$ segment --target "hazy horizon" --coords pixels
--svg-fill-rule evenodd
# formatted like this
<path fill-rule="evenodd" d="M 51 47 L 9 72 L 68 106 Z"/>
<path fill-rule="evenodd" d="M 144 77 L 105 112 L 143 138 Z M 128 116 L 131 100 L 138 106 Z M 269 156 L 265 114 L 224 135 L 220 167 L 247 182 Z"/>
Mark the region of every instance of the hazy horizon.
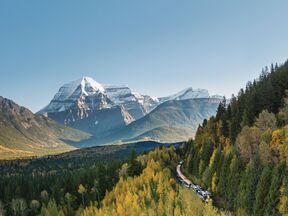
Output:
<path fill-rule="evenodd" d="M 126 0 L 109 2 L 99 1 L 79 2 L 75 1 L 63 2 L 54 1 L 44 2 L 32 1 L 28 3 L 21 1 L 8 1 L 0 3 L 0 66 L 1 76 L 0 95 L 12 99 L 19 104 L 28 108 L 35 112 L 47 105 L 61 86 L 66 83 L 87 76 L 94 78 L 97 82 L 105 84 L 128 85 L 133 91 L 158 97 L 172 94 L 189 87 L 206 89 L 212 94 L 219 94 L 229 97 L 233 94 L 237 94 L 239 89 L 244 87 L 247 81 L 257 78 L 262 68 L 276 62 L 283 63 L 288 57 L 288 31 L 286 27 L 288 2 L 282 1 L 273 2 L 269 1 L 243 1 L 239 2 L 219 1 L 196 2 L 188 1 L 177 2 L 168 0 L 135 2 Z"/>

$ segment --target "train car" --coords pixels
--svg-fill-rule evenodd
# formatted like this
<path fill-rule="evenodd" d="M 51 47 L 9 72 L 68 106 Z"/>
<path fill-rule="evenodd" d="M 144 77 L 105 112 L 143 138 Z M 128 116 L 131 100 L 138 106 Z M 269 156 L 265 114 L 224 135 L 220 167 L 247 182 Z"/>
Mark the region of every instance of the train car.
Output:
<path fill-rule="evenodd" d="M 185 177 L 181 171 L 181 167 L 184 162 L 182 159 L 178 164 L 176 168 L 176 172 L 179 179 L 187 188 L 190 188 L 194 190 L 199 198 L 204 202 L 208 202 L 211 196 L 211 193 L 203 189 L 198 185 L 194 185 L 190 180 Z"/>
<path fill-rule="evenodd" d="M 191 188 L 195 191 L 197 190 L 197 185 L 192 184 Z"/>
<path fill-rule="evenodd" d="M 204 202 L 206 202 L 206 197 L 199 194 L 198 193 L 199 198 Z"/>

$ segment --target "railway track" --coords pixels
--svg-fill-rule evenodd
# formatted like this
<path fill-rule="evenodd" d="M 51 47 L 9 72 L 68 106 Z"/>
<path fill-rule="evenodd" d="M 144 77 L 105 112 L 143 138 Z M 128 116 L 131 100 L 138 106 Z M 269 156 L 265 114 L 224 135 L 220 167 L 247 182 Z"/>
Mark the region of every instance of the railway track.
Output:
<path fill-rule="evenodd" d="M 178 176 L 179 181 L 186 187 L 192 189 L 203 202 L 208 202 L 209 199 L 211 199 L 211 193 L 205 190 L 198 185 L 192 183 L 192 181 L 190 180 L 182 173 L 181 168 L 183 165 L 184 161 L 182 159 L 178 164 L 176 168 L 177 178 Z"/>

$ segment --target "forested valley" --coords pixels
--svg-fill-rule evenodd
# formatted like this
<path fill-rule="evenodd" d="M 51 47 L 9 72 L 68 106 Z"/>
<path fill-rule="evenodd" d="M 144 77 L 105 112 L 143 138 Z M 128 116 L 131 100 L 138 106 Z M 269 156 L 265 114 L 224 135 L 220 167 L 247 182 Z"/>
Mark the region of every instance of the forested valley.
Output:
<path fill-rule="evenodd" d="M 129 156 L 113 161 L 104 158 L 95 160 L 91 157 L 60 159 L 55 160 L 47 159 L 30 162 L 17 161 L 9 162 L 9 171 L 2 172 L 0 180 L 1 201 L 0 215 L 42 215 L 46 216 L 63 215 L 69 215 L 73 216 L 84 215 L 200 215 L 229 215 L 229 213 L 218 210 L 212 206 L 212 202 L 205 204 L 197 197 L 195 193 L 179 184 L 175 175 L 175 167 L 184 154 L 183 147 L 176 148 L 172 145 L 171 147 L 160 147 L 149 152 L 143 153 L 137 156 L 135 151 L 131 151 Z M 28 167 L 29 169 L 23 170 Z"/>
<path fill-rule="evenodd" d="M 0 215 L 75 215 L 77 210 L 94 203 L 99 203 L 105 195 L 106 191 L 110 191 L 119 179 L 119 170 L 123 162 L 130 164 L 125 173 L 130 176 L 140 175 L 142 168 L 136 161 L 136 151 L 131 151 L 130 146 L 112 146 L 110 147 L 101 147 L 94 149 L 83 150 L 57 156 L 49 156 L 41 158 L 27 159 L 8 161 L 1 161 L 0 166 Z M 148 143 L 148 149 L 155 145 Z M 137 150 L 145 148 L 134 146 Z"/>
<path fill-rule="evenodd" d="M 248 82 L 246 88 L 240 90 L 238 95 L 228 100 L 224 99 L 219 105 L 216 116 L 206 120 L 199 126 L 195 138 L 179 146 L 162 147 L 137 155 L 134 150 L 127 156 L 110 160 L 114 157 L 68 157 L 68 159 L 59 158 L 55 160 L 42 159 L 32 163 L 19 160 L 9 163 L 9 170 L 5 164 L 1 166 L 0 187 L 0 215 L 67 215 L 71 216 L 116 215 L 206 215 L 268 216 L 275 215 L 288 215 L 288 118 L 288 62 L 281 65 L 273 65 L 269 68 L 264 68 L 259 78 L 252 82 Z M 212 192 L 212 200 L 207 203 L 202 202 L 193 191 L 184 187 L 177 181 L 175 170 L 177 163 L 184 159 L 184 173 L 195 183 Z"/>

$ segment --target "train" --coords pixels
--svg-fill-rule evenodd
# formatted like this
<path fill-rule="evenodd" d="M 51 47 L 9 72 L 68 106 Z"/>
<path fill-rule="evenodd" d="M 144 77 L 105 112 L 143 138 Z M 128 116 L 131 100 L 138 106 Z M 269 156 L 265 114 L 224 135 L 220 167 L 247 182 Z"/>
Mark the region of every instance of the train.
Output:
<path fill-rule="evenodd" d="M 179 181 L 182 182 L 185 187 L 190 188 L 195 191 L 199 198 L 204 202 L 208 202 L 208 201 L 211 197 L 211 193 L 203 189 L 198 185 L 193 184 L 190 180 L 186 178 L 181 171 L 181 166 L 183 165 L 184 161 L 185 160 L 180 160 L 176 168 L 176 171 Z"/>

